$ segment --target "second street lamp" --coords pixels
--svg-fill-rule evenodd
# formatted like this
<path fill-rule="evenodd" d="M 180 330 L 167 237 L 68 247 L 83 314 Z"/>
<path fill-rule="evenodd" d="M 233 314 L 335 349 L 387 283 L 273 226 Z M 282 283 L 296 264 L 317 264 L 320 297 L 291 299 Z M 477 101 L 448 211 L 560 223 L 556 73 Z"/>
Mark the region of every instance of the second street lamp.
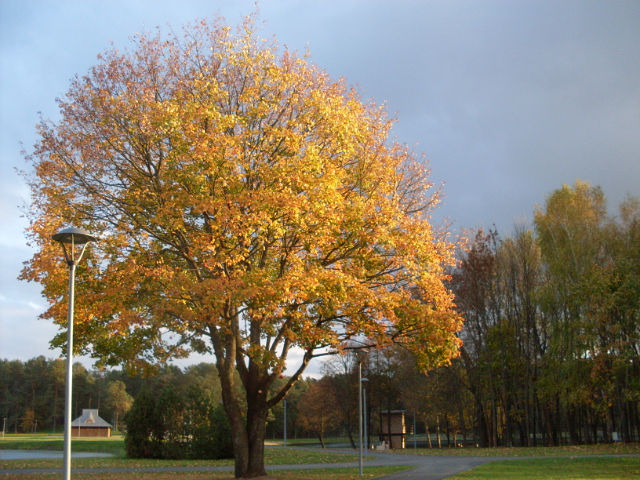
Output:
<path fill-rule="evenodd" d="M 73 341 L 74 292 L 75 280 L 75 268 L 80 261 L 84 253 L 87 243 L 98 239 L 96 237 L 83 230 L 74 227 L 70 227 L 60 231 L 52 236 L 52 239 L 58 242 L 62 245 L 66 262 L 69 267 L 69 282 L 67 328 L 67 358 L 65 392 L 65 418 L 64 441 L 64 480 L 70 480 L 71 476 L 71 409 L 72 387 Z"/>
<path fill-rule="evenodd" d="M 367 408 L 366 383 L 370 380 L 367 378 L 362 376 L 361 380 L 363 395 L 362 401 L 363 405 L 362 412 L 363 410 L 363 426 L 364 424 L 363 433 L 364 440 L 363 442 L 364 446 L 363 451 L 364 449 L 364 456 L 366 457 L 369 446 L 368 431 Z"/>

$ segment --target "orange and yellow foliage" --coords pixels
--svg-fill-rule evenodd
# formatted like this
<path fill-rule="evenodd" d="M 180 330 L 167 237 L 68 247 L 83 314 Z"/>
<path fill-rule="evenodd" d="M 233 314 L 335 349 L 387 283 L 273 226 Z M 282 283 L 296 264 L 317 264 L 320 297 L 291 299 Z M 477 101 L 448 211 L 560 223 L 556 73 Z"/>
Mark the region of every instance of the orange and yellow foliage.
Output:
<path fill-rule="evenodd" d="M 269 379 L 282 373 L 290 347 L 304 349 L 304 364 L 322 349 L 340 350 L 357 338 L 372 346 L 400 342 L 415 351 L 426 368 L 441 364 L 456 354 L 461 318 L 454 312 L 452 296 L 444 284 L 446 267 L 452 263 L 453 247 L 431 228 L 429 212 L 439 200 L 427 178 L 428 172 L 409 149 L 388 139 L 392 123 L 381 106 L 363 101 L 343 80 L 335 81 L 305 58 L 257 38 L 249 20 L 237 34 L 219 24 L 202 23 L 186 28 L 184 37 L 137 36 L 130 52 L 107 51 L 86 76 L 76 78 L 60 104 L 61 120 L 39 125 L 40 140 L 28 160 L 33 167 L 30 239 L 38 251 L 23 270 L 23 278 L 43 283 L 50 306 L 45 315 L 65 327 L 67 273 L 51 234 L 71 223 L 100 236 L 78 270 L 76 315 L 78 344 L 108 364 L 126 362 L 133 365 L 187 355 L 189 351 L 213 351 L 219 364 L 236 367 L 244 381 L 255 371 Z"/>

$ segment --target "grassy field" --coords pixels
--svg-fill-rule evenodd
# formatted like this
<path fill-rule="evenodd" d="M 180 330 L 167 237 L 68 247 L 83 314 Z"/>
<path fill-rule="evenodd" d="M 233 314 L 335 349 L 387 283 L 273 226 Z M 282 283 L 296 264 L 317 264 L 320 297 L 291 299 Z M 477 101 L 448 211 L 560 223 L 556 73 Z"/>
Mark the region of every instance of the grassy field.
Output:
<path fill-rule="evenodd" d="M 287 441 L 287 446 L 294 446 L 321 445 L 317 437 L 312 437 L 310 438 L 289 438 Z M 329 446 L 336 444 L 345 445 L 350 443 L 349 438 L 347 437 L 328 437 L 324 439 L 326 445 Z M 264 443 L 268 445 L 281 446 L 284 444 L 283 439 L 267 439 Z"/>
<path fill-rule="evenodd" d="M 269 479 L 278 480 L 350 480 L 371 479 L 403 470 L 407 467 L 366 467 L 362 476 L 358 475 L 358 468 L 346 468 L 291 471 L 269 470 Z M 175 480 L 176 472 L 130 473 L 119 473 L 107 473 L 73 474 L 73 479 L 92 480 Z M 180 472 L 179 476 L 180 480 L 235 480 L 232 474 L 228 472 Z M 34 480 L 59 478 L 61 473 L 47 474 L 37 473 L 39 474 L 21 474 L 17 480 Z M 4 475 L 0 473 L 0 480 L 15 480 L 16 476 Z"/>
<path fill-rule="evenodd" d="M 344 480 L 371 479 L 406 469 L 407 467 L 390 466 L 386 467 L 365 467 L 363 476 L 359 476 L 357 468 L 331 468 L 315 470 L 296 470 L 278 471 L 277 465 L 292 464 L 357 462 L 357 455 L 286 448 L 268 448 L 264 451 L 270 477 L 280 480 Z M 128 459 L 124 457 L 124 447 L 122 438 L 110 439 L 73 439 L 72 451 L 89 451 L 111 453 L 117 456 L 113 458 L 72 458 L 72 468 L 155 468 L 225 466 L 233 466 L 233 460 L 170 460 Z M 5 439 L 0 441 L 0 449 L 63 450 L 63 441 L 60 435 L 7 435 Z M 90 480 L 174 480 L 177 472 L 150 472 L 73 474 L 73 479 Z M 11 469 L 61 468 L 61 459 L 42 459 L 38 460 L 0 460 L 0 470 Z M 228 472 L 179 472 L 180 480 L 233 480 L 233 475 Z M 42 474 L 44 473 L 12 475 L 0 473 L 0 479 L 38 480 L 60 478 L 60 473 Z"/>
<path fill-rule="evenodd" d="M 617 443 L 615 444 L 581 445 L 571 446 L 547 447 L 509 447 L 487 448 L 475 448 L 471 447 L 461 448 L 450 448 L 414 449 L 409 447 L 402 450 L 394 450 L 393 453 L 405 454 L 428 455 L 461 456 L 494 457 L 536 457 L 559 456 L 588 455 L 609 455 L 640 454 L 640 443 L 631 443 L 629 444 Z"/>
<path fill-rule="evenodd" d="M 6 434 L 4 439 L 0 441 L 0 449 L 39 450 L 53 450 L 62 451 L 64 447 L 63 435 L 59 434 Z M 72 451 L 81 452 L 95 452 L 108 453 L 121 457 L 125 457 L 124 440 L 123 436 L 112 436 L 111 438 L 105 439 L 96 439 L 86 438 L 72 439 Z"/>
<path fill-rule="evenodd" d="M 146 459 L 128 459 L 123 457 L 105 458 L 76 458 L 72 458 L 72 468 L 135 468 L 176 467 L 233 466 L 233 459 L 211 460 L 168 460 Z M 357 455 L 347 455 L 328 452 L 304 451 L 283 448 L 281 449 L 266 449 L 265 454 L 265 464 L 270 465 L 291 465 L 321 463 L 329 464 L 347 462 L 354 462 L 358 460 Z M 0 469 L 53 468 L 60 468 L 61 459 L 33 459 L 31 460 L 0 460 Z"/>
<path fill-rule="evenodd" d="M 640 454 L 640 444 L 614 444 L 610 445 L 484 449 L 475 448 L 411 449 L 392 451 L 399 454 L 486 456 L 499 457 L 514 457 L 514 460 L 493 462 L 451 478 L 449 480 L 520 480 L 529 479 L 552 480 L 560 479 L 581 480 L 604 480 L 640 478 L 640 458 L 628 457 L 607 457 L 606 455 Z M 267 467 L 272 477 L 281 480 L 348 480 L 360 478 L 356 469 L 331 468 L 330 463 L 355 462 L 358 458 L 356 454 L 342 454 L 326 450 L 294 448 L 266 448 L 265 453 Z M 122 436 L 109 439 L 73 439 L 72 451 L 112 453 L 114 458 L 72 458 L 73 468 L 152 468 L 232 466 L 233 460 L 170 460 L 126 459 Z M 0 449 L 30 449 L 63 451 L 62 435 L 31 434 L 27 435 L 6 435 L 5 439 L 0 441 Z M 133 473 L 106 473 L 74 474 L 74 478 L 104 480 L 167 480 L 175 478 L 175 472 L 162 472 L 146 473 L 137 472 Z M 4 469 L 61 468 L 61 459 L 41 459 L 37 460 L 0 460 L 0 471 Z M 180 472 L 180 480 L 231 480 L 232 474 L 225 472 Z M 327 469 L 308 471 L 277 471 L 277 465 L 327 463 Z M 405 467 L 366 467 L 364 478 L 373 478 L 404 469 Z M 50 474 L 20 474 L 19 480 L 33 480 L 41 478 L 57 478 L 60 473 Z M 0 473 L 0 480 L 16 477 Z M 516 459 L 519 457 L 548 457 L 531 459 Z M 584 457 L 587 455 L 601 455 L 601 457 Z"/>
<path fill-rule="evenodd" d="M 133 468 L 176 467 L 229 466 L 233 465 L 233 459 L 211 460 L 167 460 L 145 459 L 129 459 L 125 457 L 124 443 L 121 437 L 107 439 L 72 439 L 72 452 L 97 452 L 114 454 L 113 458 L 72 458 L 72 468 Z M 272 465 L 324 463 L 328 464 L 346 462 L 354 462 L 358 460 L 357 454 L 344 454 L 326 451 L 280 448 L 266 448 L 265 453 L 265 461 L 267 465 Z M 5 439 L 0 441 L 0 449 L 37 450 L 63 450 L 63 438 L 59 435 L 35 435 L 7 435 Z M 55 468 L 60 468 L 60 459 L 35 459 L 31 460 L 0 460 L 0 469 Z"/>
<path fill-rule="evenodd" d="M 0 449 L 27 449 L 50 450 L 63 450 L 63 434 L 6 434 L 5 439 L 0 441 Z M 73 450 L 78 451 L 97 451 L 119 455 L 124 455 L 124 436 L 117 435 L 107 439 L 75 438 L 72 440 Z M 312 438 L 302 438 L 298 439 L 289 439 L 286 446 L 314 446 L 319 445 L 319 440 Z M 331 437 L 325 440 L 328 447 L 334 444 L 339 444 L 344 445 L 349 443 L 348 437 Z M 266 440 L 264 445 L 271 446 L 283 446 L 283 440 L 279 439 L 273 440 Z"/>
<path fill-rule="evenodd" d="M 552 458 L 511 460 L 495 462 L 483 465 L 458 475 L 449 478 L 446 480 L 532 480 L 628 480 L 640 478 L 640 458 L 630 457 L 574 457 L 572 458 Z"/>

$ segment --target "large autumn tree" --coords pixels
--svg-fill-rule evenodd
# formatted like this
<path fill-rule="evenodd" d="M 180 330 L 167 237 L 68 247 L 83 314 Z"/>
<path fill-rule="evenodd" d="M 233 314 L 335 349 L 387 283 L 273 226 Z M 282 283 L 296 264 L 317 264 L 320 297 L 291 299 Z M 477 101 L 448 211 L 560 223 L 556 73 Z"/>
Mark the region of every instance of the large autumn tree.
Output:
<path fill-rule="evenodd" d="M 236 477 L 264 475 L 263 442 L 267 412 L 283 398 L 314 356 L 353 347 L 359 341 L 370 346 L 399 342 L 414 350 L 425 367 L 438 365 L 456 353 L 461 319 L 452 309 L 452 296 L 443 283 L 445 268 L 451 262 L 452 246 L 431 228 L 428 213 L 437 202 L 423 166 L 407 148 L 388 139 L 391 124 L 382 107 L 362 101 L 355 91 L 291 52 L 257 38 L 250 18 L 235 32 L 220 23 L 203 22 L 186 28 L 184 36 L 136 36 L 129 51 L 108 50 L 85 76 L 76 78 L 60 102 L 60 120 L 39 124 L 39 141 L 27 159 L 33 167 L 29 236 L 37 252 L 24 268 L 22 277 L 42 283 L 51 306 L 44 315 L 65 328 L 67 270 L 50 235 L 70 223 L 100 236 L 78 271 L 76 326 L 79 348 L 92 353 L 101 363 L 138 365 L 187 355 L 191 351 L 214 353 L 225 406 L 233 432 Z M 302 360 L 289 380 L 276 390 L 269 389 L 284 370 L 288 354 L 294 346 L 302 351 Z"/>

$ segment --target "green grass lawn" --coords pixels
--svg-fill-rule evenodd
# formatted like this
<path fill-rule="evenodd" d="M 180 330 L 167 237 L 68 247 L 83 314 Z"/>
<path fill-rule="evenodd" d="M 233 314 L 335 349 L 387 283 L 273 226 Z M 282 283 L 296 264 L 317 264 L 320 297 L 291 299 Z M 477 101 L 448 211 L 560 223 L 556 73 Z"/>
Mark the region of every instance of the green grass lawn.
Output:
<path fill-rule="evenodd" d="M 571 457 L 569 458 L 553 458 L 510 460 L 489 463 L 452 477 L 446 480 L 589 480 L 617 480 L 636 479 L 640 478 L 640 458 L 630 457 Z"/>
<path fill-rule="evenodd" d="M 632 454 L 640 454 L 640 443 L 618 443 L 614 444 L 581 445 L 571 446 L 545 447 L 514 447 L 480 448 L 469 447 L 461 448 L 452 448 L 412 449 L 408 443 L 408 448 L 401 450 L 393 450 L 393 453 L 406 454 L 429 455 L 460 456 L 495 457 L 535 457 L 558 456 L 587 455 L 609 455 Z"/>
<path fill-rule="evenodd" d="M 64 447 L 64 442 L 63 435 L 59 434 L 6 434 L 4 440 L 0 440 L 0 449 L 35 450 L 53 450 L 62 451 Z M 82 438 L 72 439 L 72 451 L 83 452 L 94 452 L 109 453 L 114 455 L 123 457 L 125 455 L 124 442 L 124 437 L 118 435 L 110 438 Z"/>
<path fill-rule="evenodd" d="M 124 440 L 120 437 L 108 439 L 72 439 L 72 468 L 135 468 L 185 466 L 233 466 L 233 459 L 211 460 L 167 460 L 145 459 L 129 459 L 125 458 Z M 354 462 L 358 460 L 357 454 L 343 454 L 329 451 L 308 450 L 296 448 L 265 448 L 265 464 L 272 465 L 326 463 Z M 0 442 L 0 449 L 51 450 L 63 451 L 63 440 L 60 435 L 7 435 L 6 439 Z M 60 459 L 35 459 L 33 460 L 0 460 L 0 469 L 53 468 L 60 468 Z M 114 454 L 114 458 L 73 458 L 73 452 L 97 452 Z"/>
<path fill-rule="evenodd" d="M 317 437 L 312 437 L 310 438 L 289 438 L 287 441 L 287 446 L 298 446 L 315 445 L 319 445 L 320 443 Z M 329 446 L 333 444 L 349 444 L 350 442 L 348 437 L 328 437 L 324 439 L 326 445 Z M 268 445 L 281 446 L 284 444 L 283 439 L 267 439 L 264 443 Z"/>
<path fill-rule="evenodd" d="M 502 457 L 549 457 L 545 458 L 511 460 L 489 463 L 447 480 L 520 480 L 529 479 L 552 480 L 604 480 L 640 478 L 640 458 L 628 457 L 608 457 L 604 455 L 640 454 L 640 444 L 612 444 L 608 445 L 482 449 L 476 448 L 410 449 L 392 451 L 401 454 L 489 456 Z M 356 469 L 342 469 L 330 468 L 330 463 L 355 462 L 359 457 L 355 454 L 342 454 L 326 450 L 295 448 L 266 448 L 265 460 L 271 476 L 280 480 L 353 480 L 360 478 Z M 170 460 L 126 459 L 123 437 L 114 437 L 110 439 L 73 439 L 72 450 L 76 452 L 101 452 L 114 454 L 114 458 L 72 458 L 73 468 L 131 468 L 205 466 L 232 466 L 233 460 Z M 27 435 L 6 435 L 5 439 L 0 441 L 0 449 L 30 449 L 63 451 L 62 435 L 31 434 Z M 133 473 L 101 474 L 95 473 L 78 475 L 74 474 L 74 478 L 104 480 L 169 480 L 175 478 L 175 473 L 168 472 L 148 473 Z M 37 460 L 0 460 L 0 469 L 61 468 L 61 459 L 41 459 Z M 180 472 L 180 480 L 229 480 L 233 477 L 230 473 L 206 472 Z M 327 469 L 308 471 L 276 471 L 279 464 L 327 463 Z M 404 469 L 405 467 L 366 467 L 364 478 L 373 478 Z M 56 478 L 59 474 L 24 475 L 20 474 L 19 480 L 34 480 L 38 478 Z M 0 474 L 0 480 L 11 478 L 6 474 Z M 600 457 L 585 457 L 585 455 L 603 455 Z"/>
<path fill-rule="evenodd" d="M 129 459 L 120 457 L 112 458 L 76 458 L 72 457 L 72 468 L 137 468 L 160 467 L 213 466 L 233 466 L 233 459 L 209 460 L 168 460 L 146 459 Z M 319 452 L 308 452 L 292 451 L 288 449 L 272 450 L 267 449 L 265 453 L 265 462 L 267 466 L 307 464 L 316 463 L 330 463 L 355 462 L 359 458 L 355 455 L 344 455 Z M 0 460 L 0 469 L 55 468 L 59 468 L 61 464 L 61 459 L 35 459 L 33 460 Z"/>
<path fill-rule="evenodd" d="M 266 448 L 265 458 L 270 477 L 280 480 L 344 480 L 371 479 L 406 469 L 407 467 L 392 466 L 388 467 L 365 467 L 363 476 L 358 475 L 358 468 L 331 468 L 315 470 L 285 471 L 278 471 L 276 465 L 293 464 L 355 462 L 359 457 L 354 454 L 340 454 L 335 452 L 286 448 Z M 72 458 L 72 468 L 125 468 L 223 466 L 233 466 L 233 460 L 174 460 L 128 459 L 124 457 L 123 438 L 111 439 L 73 439 L 72 451 L 92 451 L 112 453 L 117 456 L 113 458 Z M 0 441 L 0 448 L 13 449 L 63 450 L 63 441 L 60 436 L 34 435 L 22 435 Z M 90 480 L 175 480 L 176 472 L 148 472 L 108 473 L 72 474 L 74 479 Z M 61 459 L 42 459 L 38 460 L 8 460 L 0 461 L 0 469 L 61 468 Z M 233 480 L 233 475 L 228 472 L 180 472 L 180 480 Z M 18 480 L 30 480 L 59 478 L 59 473 L 39 474 L 19 474 Z M 17 476 L 0 473 L 0 479 L 13 479 Z"/>
<path fill-rule="evenodd" d="M 285 480 L 350 480 L 371 479 L 404 470 L 407 467 L 366 467 L 362 476 L 359 475 L 357 468 L 317 469 L 319 470 L 280 471 L 267 468 L 270 479 Z M 92 480 L 175 480 L 176 472 L 164 472 L 142 473 L 136 472 L 134 473 L 110 473 L 73 474 L 73 479 Z M 235 480 L 232 474 L 228 472 L 180 472 L 180 480 Z M 45 474 L 21 474 L 16 480 L 34 480 L 59 478 L 61 473 Z M 10 477 L 6 475 L 0 474 L 0 479 L 5 480 L 15 480 L 16 476 Z"/>

